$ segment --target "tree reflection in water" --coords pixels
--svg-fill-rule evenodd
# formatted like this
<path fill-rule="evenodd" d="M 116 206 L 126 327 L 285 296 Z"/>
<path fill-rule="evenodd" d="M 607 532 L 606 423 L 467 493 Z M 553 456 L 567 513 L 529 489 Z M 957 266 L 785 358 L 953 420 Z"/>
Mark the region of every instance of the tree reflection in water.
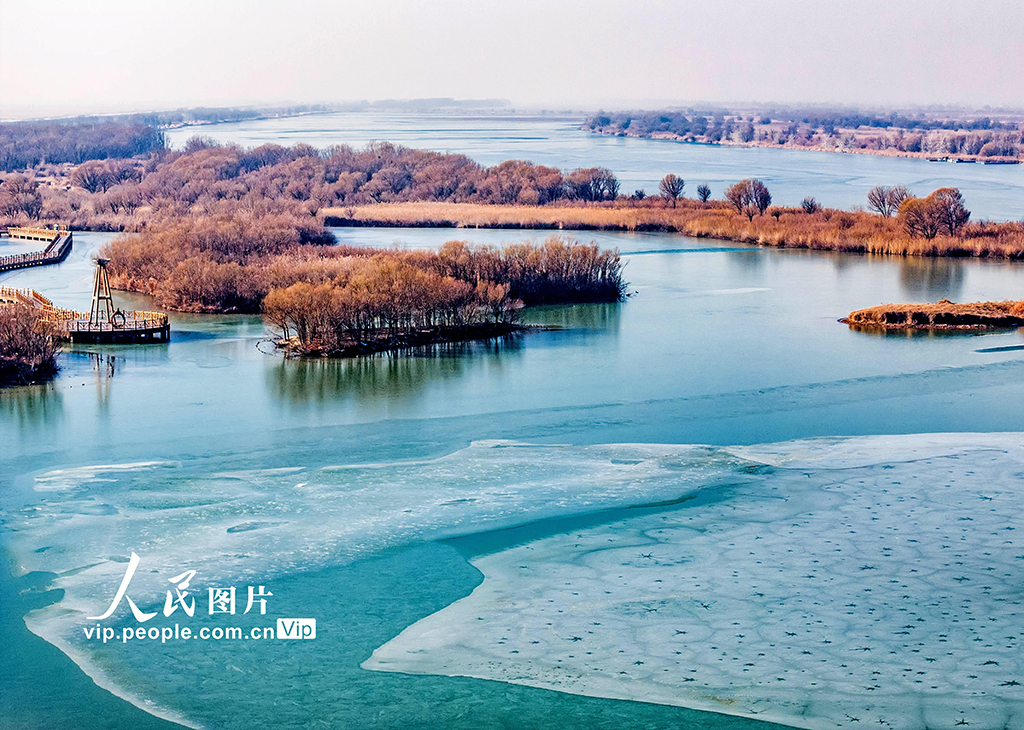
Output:
<path fill-rule="evenodd" d="M 43 384 L 0 389 L 0 412 L 5 418 L 17 422 L 20 428 L 25 429 L 35 428 L 56 423 L 63 417 L 63 403 L 61 394 L 53 382 Z"/>
<path fill-rule="evenodd" d="M 522 336 L 512 336 L 485 342 L 446 343 L 397 353 L 348 358 L 292 358 L 283 360 L 268 371 L 268 384 L 272 393 L 280 400 L 296 403 L 318 403 L 347 398 L 365 403 L 396 400 L 414 395 L 429 383 L 459 377 L 470 367 L 485 363 L 500 366 L 502 358 L 522 349 Z"/>
<path fill-rule="evenodd" d="M 510 357 L 518 357 L 525 347 L 578 343 L 580 337 L 617 335 L 620 325 L 621 303 L 563 305 L 530 308 L 524 318 L 527 324 L 564 330 L 543 341 L 538 339 L 543 333 L 517 334 L 493 340 L 442 344 L 395 353 L 351 358 L 287 358 L 268 369 L 268 388 L 277 399 L 294 404 L 322 403 L 347 398 L 363 403 L 395 401 L 418 395 L 428 384 L 462 377 L 475 368 L 502 368 Z"/>
<path fill-rule="evenodd" d="M 965 277 L 963 263 L 955 259 L 932 257 L 905 257 L 900 259 L 899 278 L 902 289 L 910 296 L 923 296 L 931 300 L 946 298 L 957 302 L 963 287 Z"/>

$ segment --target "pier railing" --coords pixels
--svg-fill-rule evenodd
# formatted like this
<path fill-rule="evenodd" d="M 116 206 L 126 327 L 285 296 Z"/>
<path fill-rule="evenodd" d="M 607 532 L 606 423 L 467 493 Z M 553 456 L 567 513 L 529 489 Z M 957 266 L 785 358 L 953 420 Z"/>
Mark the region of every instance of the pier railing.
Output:
<path fill-rule="evenodd" d="M 155 332 L 169 329 L 169 319 L 167 314 L 149 311 L 127 311 L 117 310 L 108 321 L 90 321 L 89 313 L 57 307 L 46 297 L 31 289 L 21 289 L 0 286 L 0 304 L 21 304 L 38 310 L 42 320 L 53 324 L 61 336 L 73 338 L 79 335 L 125 334 Z"/>
<path fill-rule="evenodd" d="M 7 228 L 7 234 L 10 239 L 21 240 L 43 241 L 49 243 L 44 250 L 33 252 L 0 256 L 0 272 L 62 262 L 72 250 L 72 233 L 65 228 L 57 229 L 33 228 Z"/>
<path fill-rule="evenodd" d="M 155 312 L 132 311 L 130 312 L 116 312 L 111 321 L 101 322 L 90 322 L 87 314 L 73 312 L 74 318 L 55 320 L 59 328 L 68 333 L 111 333 L 156 330 L 165 328 L 169 325 L 168 315 Z"/>
<path fill-rule="evenodd" d="M 18 227 L 8 227 L 7 232 L 9 237 L 14 239 L 25 240 L 32 240 L 50 243 L 54 242 L 67 233 L 66 225 L 58 228 Z"/>

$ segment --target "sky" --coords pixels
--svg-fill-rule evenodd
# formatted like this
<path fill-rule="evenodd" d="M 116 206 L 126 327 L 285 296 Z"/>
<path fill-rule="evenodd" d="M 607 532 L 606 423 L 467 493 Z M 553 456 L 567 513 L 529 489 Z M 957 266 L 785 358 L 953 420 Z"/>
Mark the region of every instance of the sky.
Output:
<path fill-rule="evenodd" d="M 901 107 L 938 104 L 1023 108 L 1024 6 L 1019 0 L 603 0 L 275 0 L 0 0 L 0 117 L 173 108 L 199 105 L 318 103 L 422 97 L 505 98 L 519 106 L 555 109 L 636 108 L 702 102 L 811 103 Z"/>

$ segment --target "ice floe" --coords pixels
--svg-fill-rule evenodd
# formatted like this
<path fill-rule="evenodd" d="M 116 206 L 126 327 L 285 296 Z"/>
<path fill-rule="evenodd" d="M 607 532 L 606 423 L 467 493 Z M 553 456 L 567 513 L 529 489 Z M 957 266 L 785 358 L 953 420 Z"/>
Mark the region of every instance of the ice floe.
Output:
<path fill-rule="evenodd" d="M 1024 504 L 1024 441 L 1019 434 L 975 435 L 950 434 L 813 440 L 729 450 L 745 459 L 775 466 L 721 492 L 719 499 L 542 539 L 472 560 L 486 577 L 472 595 L 411 626 L 363 663 L 367 669 L 477 677 L 589 695 L 672 704 L 763 718 L 805 728 L 872 726 L 899 728 L 1024 728 Z"/>
<path fill-rule="evenodd" d="M 268 469 L 228 470 L 219 462 L 183 463 L 157 462 L 65 468 L 36 475 L 33 482 L 40 499 L 6 515 L 15 572 L 47 571 L 57 574 L 53 587 L 66 590 L 61 603 L 34 612 L 27 618 L 30 629 L 55 643 L 75 635 L 85 616 L 102 613 L 120 583 L 132 551 L 142 558 L 128 595 L 145 611 L 157 610 L 170 586 L 168 579 L 187 570 L 196 570 L 192 588 L 203 596 L 207 588 L 263 580 L 292 572 L 345 563 L 389 547 L 649 501 L 671 500 L 722 481 L 733 481 L 743 460 L 711 448 L 643 445 L 583 446 L 541 446 L 487 440 L 434 460 L 359 465 L 286 465 Z M 126 605 L 112 618 L 130 618 Z"/>

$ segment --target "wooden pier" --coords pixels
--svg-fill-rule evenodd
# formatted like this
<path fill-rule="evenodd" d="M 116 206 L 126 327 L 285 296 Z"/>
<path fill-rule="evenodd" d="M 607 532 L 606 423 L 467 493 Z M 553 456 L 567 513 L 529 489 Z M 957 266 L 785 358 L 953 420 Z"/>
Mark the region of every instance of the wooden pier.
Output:
<path fill-rule="evenodd" d="M 65 225 L 53 228 L 39 228 L 17 227 L 8 228 L 5 233 L 0 233 L 0 237 L 4 237 L 14 240 L 37 241 L 47 243 L 46 247 L 39 251 L 27 253 L 0 256 L 0 272 L 8 271 L 36 266 L 58 263 L 64 260 L 73 248 L 72 234 Z"/>
<path fill-rule="evenodd" d="M 0 305 L 22 305 L 40 311 L 40 319 L 53 325 L 59 337 L 78 343 L 131 344 L 170 341 L 170 328 L 168 316 L 164 313 L 144 311 L 124 311 L 113 307 L 104 259 L 98 259 L 91 310 L 87 312 L 79 312 L 58 307 L 46 297 L 33 290 L 4 287 L 0 286 Z"/>

